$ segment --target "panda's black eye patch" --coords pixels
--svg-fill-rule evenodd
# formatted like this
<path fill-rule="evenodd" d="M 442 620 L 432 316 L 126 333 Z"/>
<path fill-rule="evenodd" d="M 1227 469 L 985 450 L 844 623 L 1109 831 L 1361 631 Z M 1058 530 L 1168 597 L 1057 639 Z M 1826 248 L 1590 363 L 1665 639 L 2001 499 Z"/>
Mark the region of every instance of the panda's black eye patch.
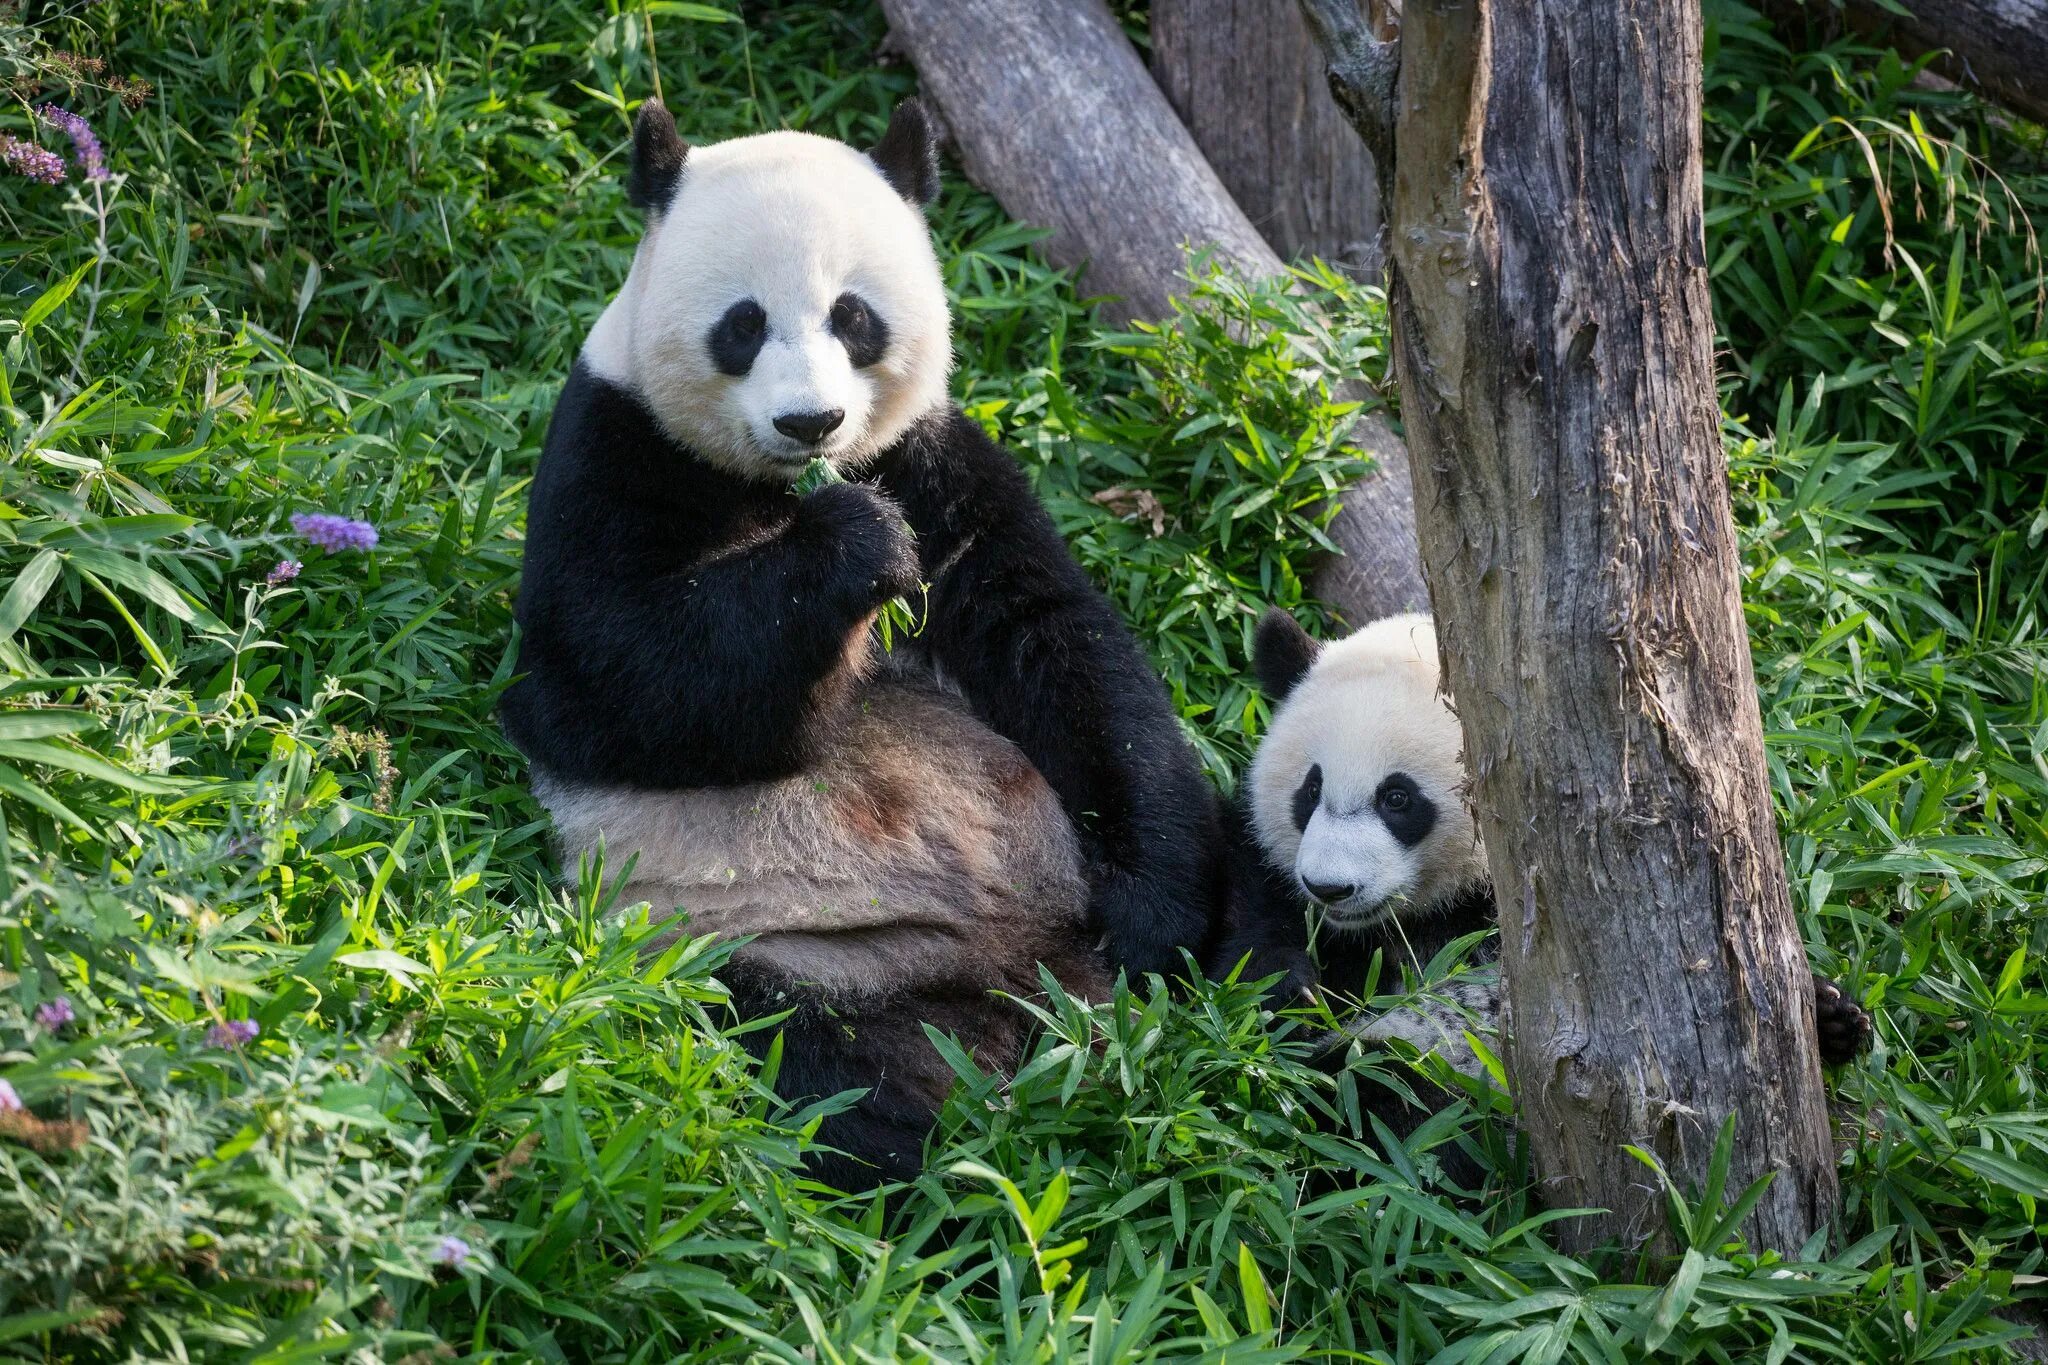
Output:
<path fill-rule="evenodd" d="M 1296 830 L 1305 830 L 1321 799 L 1323 782 L 1322 771 L 1319 764 L 1312 766 L 1294 795 L 1292 803 L 1292 814 Z"/>
<path fill-rule="evenodd" d="M 1375 792 L 1374 809 L 1393 837 L 1404 847 L 1412 847 L 1428 835 L 1437 820 L 1437 807 L 1406 774 L 1395 772 L 1384 779 Z"/>
<path fill-rule="evenodd" d="M 764 342 L 767 329 L 767 317 L 760 305 L 752 299 L 744 299 L 729 307 L 712 329 L 707 342 L 710 354 L 717 369 L 728 376 L 740 377 L 748 373 Z"/>
<path fill-rule="evenodd" d="M 830 324 L 833 335 L 839 339 L 846 350 L 851 364 L 856 368 L 865 368 L 880 361 L 887 349 L 889 334 L 886 324 L 870 305 L 858 295 L 850 292 L 840 295 L 830 310 Z"/>

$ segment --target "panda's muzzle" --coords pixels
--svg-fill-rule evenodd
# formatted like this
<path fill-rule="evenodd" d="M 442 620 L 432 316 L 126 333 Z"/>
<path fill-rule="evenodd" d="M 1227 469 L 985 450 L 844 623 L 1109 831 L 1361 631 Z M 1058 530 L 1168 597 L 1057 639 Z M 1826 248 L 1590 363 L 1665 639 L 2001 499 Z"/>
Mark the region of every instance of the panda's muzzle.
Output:
<path fill-rule="evenodd" d="M 1402 843 L 1372 806 L 1340 812 L 1326 802 L 1318 806 L 1305 826 L 1295 859 L 1295 878 L 1305 895 L 1312 899 L 1324 924 L 1339 931 L 1356 931 L 1371 927 L 1393 913 L 1414 885 L 1418 870 L 1414 851 Z"/>

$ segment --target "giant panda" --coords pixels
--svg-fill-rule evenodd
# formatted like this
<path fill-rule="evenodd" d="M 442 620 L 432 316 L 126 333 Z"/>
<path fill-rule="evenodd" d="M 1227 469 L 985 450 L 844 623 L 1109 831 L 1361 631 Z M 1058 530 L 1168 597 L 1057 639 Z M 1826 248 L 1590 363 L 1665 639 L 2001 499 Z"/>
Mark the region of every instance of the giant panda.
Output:
<path fill-rule="evenodd" d="M 590 331 L 555 408 L 533 484 L 517 606 L 519 674 L 500 709 L 570 862 L 602 847 L 614 873 L 632 861 L 620 901 L 685 913 L 688 932 L 751 936 L 721 975 L 742 1017 L 784 1020 L 746 1036 L 784 1040 L 775 1087 L 789 1100 L 868 1092 L 822 1128 L 818 1173 L 843 1189 L 912 1176 L 951 1075 L 923 1028 L 954 1032 L 986 1068 L 1009 1068 L 1021 1054 L 1025 1017 L 1011 997 L 1039 992 L 1039 962 L 1077 994 L 1099 993 L 1110 970 L 1169 971 L 1210 932 L 1223 890 L 1218 807 L 1162 686 L 1112 606 L 1082 573 L 1015 462 L 949 400 L 949 308 L 923 209 L 939 188 L 929 120 L 912 100 L 871 150 L 788 130 L 688 148 L 658 101 L 639 109 L 627 185 L 647 224 L 624 285 Z M 881 606 L 908 594 L 922 629 L 885 651 L 870 629 Z M 798 475 L 822 459 L 841 479 L 798 493 Z"/>
<path fill-rule="evenodd" d="M 1280 975 L 1268 994 L 1279 1005 L 1300 1004 L 1317 991 L 1340 1003 L 1361 998 L 1376 953 L 1380 953 L 1382 990 L 1398 987 L 1402 967 L 1420 970 L 1452 942 L 1492 927 L 1494 907 L 1483 849 L 1466 803 L 1458 722 L 1438 694 L 1434 632 L 1427 615 L 1402 615 L 1381 620 L 1330 646 L 1318 645 L 1289 614 L 1274 608 L 1262 618 L 1254 639 L 1254 674 L 1272 709 L 1271 722 L 1228 814 L 1231 893 L 1212 967 L 1221 974 L 1246 959 L 1245 979 Z M 1418 1003 L 1354 1022 L 1352 1034 L 1377 1043 L 1399 1038 L 1470 1071 L 1477 1065 L 1464 1033 L 1491 1031 L 1499 1014 L 1490 940 L 1470 955 L 1470 967 Z"/>
<path fill-rule="evenodd" d="M 1495 926 L 1495 904 L 1484 851 L 1468 804 L 1460 725 L 1440 689 L 1438 644 L 1430 616 L 1412 613 L 1381 619 L 1328 646 L 1317 642 L 1286 612 L 1270 608 L 1254 634 L 1253 671 L 1272 708 L 1271 721 L 1228 817 L 1232 886 L 1225 924 L 1207 966 L 1217 976 L 1242 966 L 1244 980 L 1278 976 L 1268 995 L 1277 1006 L 1298 1004 L 1315 991 L 1356 1001 L 1379 952 L 1385 989 L 1398 983 L 1401 968 L 1419 970 L 1455 941 Z M 1480 1068 L 1465 1033 L 1494 1030 L 1500 1014 L 1495 942 L 1488 938 L 1468 958 L 1469 967 L 1409 1005 L 1357 1018 L 1323 1053 L 1334 1065 L 1354 1036 L 1374 1043 L 1402 1039 L 1474 1076 Z M 1842 988 L 1816 975 L 1814 985 L 1820 1052 L 1828 1066 L 1850 1060 L 1870 1039 L 1870 1018 Z"/>

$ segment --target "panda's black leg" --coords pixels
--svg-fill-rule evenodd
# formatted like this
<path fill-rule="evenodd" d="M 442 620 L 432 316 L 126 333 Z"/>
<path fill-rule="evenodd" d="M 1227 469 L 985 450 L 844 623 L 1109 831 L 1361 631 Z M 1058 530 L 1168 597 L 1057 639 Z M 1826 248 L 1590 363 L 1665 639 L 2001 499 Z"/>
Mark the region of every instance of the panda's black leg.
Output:
<path fill-rule="evenodd" d="M 1816 974 L 1813 979 L 1816 1029 L 1821 1060 L 1825 1066 L 1837 1066 L 1847 1063 L 1868 1047 L 1872 1036 L 1872 1017 L 1839 985 Z"/>
<path fill-rule="evenodd" d="M 820 1126 L 816 1141 L 831 1151 L 815 1149 L 805 1159 L 809 1174 L 841 1191 L 860 1192 L 886 1182 L 911 1182 L 922 1172 L 922 1154 L 930 1122 L 905 1122 L 902 1115 L 873 1110 L 871 1096 L 850 1110 L 826 1119 Z"/>
<path fill-rule="evenodd" d="M 782 1052 L 774 1086 L 777 1095 L 797 1106 L 853 1090 L 867 1091 L 852 1107 L 822 1121 L 816 1142 L 834 1151 L 813 1151 L 805 1162 L 812 1175 L 842 1190 L 858 1193 L 885 1182 L 912 1180 L 921 1172 L 925 1141 L 937 1117 L 937 1104 L 926 1095 L 946 1089 L 933 1072 L 945 1066 L 922 1033 L 911 1007 L 853 1013 L 807 1000 L 781 1023 Z M 775 1033 L 765 1030 L 747 1035 L 748 1049 L 762 1056 Z M 771 1013 L 772 1003 L 763 999 L 762 1008 L 742 1010 L 743 1014 Z M 735 990 L 736 1001 L 749 993 Z M 787 999 L 773 1000 L 787 1009 Z"/>

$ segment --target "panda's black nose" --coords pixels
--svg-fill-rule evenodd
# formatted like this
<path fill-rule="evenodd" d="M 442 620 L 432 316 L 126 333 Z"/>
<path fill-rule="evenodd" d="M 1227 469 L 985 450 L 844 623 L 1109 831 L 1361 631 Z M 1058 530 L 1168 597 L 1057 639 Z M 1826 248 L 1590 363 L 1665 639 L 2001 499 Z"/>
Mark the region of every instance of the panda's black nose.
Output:
<path fill-rule="evenodd" d="M 1352 884 L 1334 884 L 1305 881 L 1304 886 L 1308 893 L 1317 900 L 1326 904 L 1332 904 L 1349 899 L 1356 892 L 1356 886 Z"/>
<path fill-rule="evenodd" d="M 836 409 L 782 414 L 773 420 L 774 427 L 784 435 L 807 444 L 816 445 L 841 425 L 844 418 L 844 409 Z"/>

